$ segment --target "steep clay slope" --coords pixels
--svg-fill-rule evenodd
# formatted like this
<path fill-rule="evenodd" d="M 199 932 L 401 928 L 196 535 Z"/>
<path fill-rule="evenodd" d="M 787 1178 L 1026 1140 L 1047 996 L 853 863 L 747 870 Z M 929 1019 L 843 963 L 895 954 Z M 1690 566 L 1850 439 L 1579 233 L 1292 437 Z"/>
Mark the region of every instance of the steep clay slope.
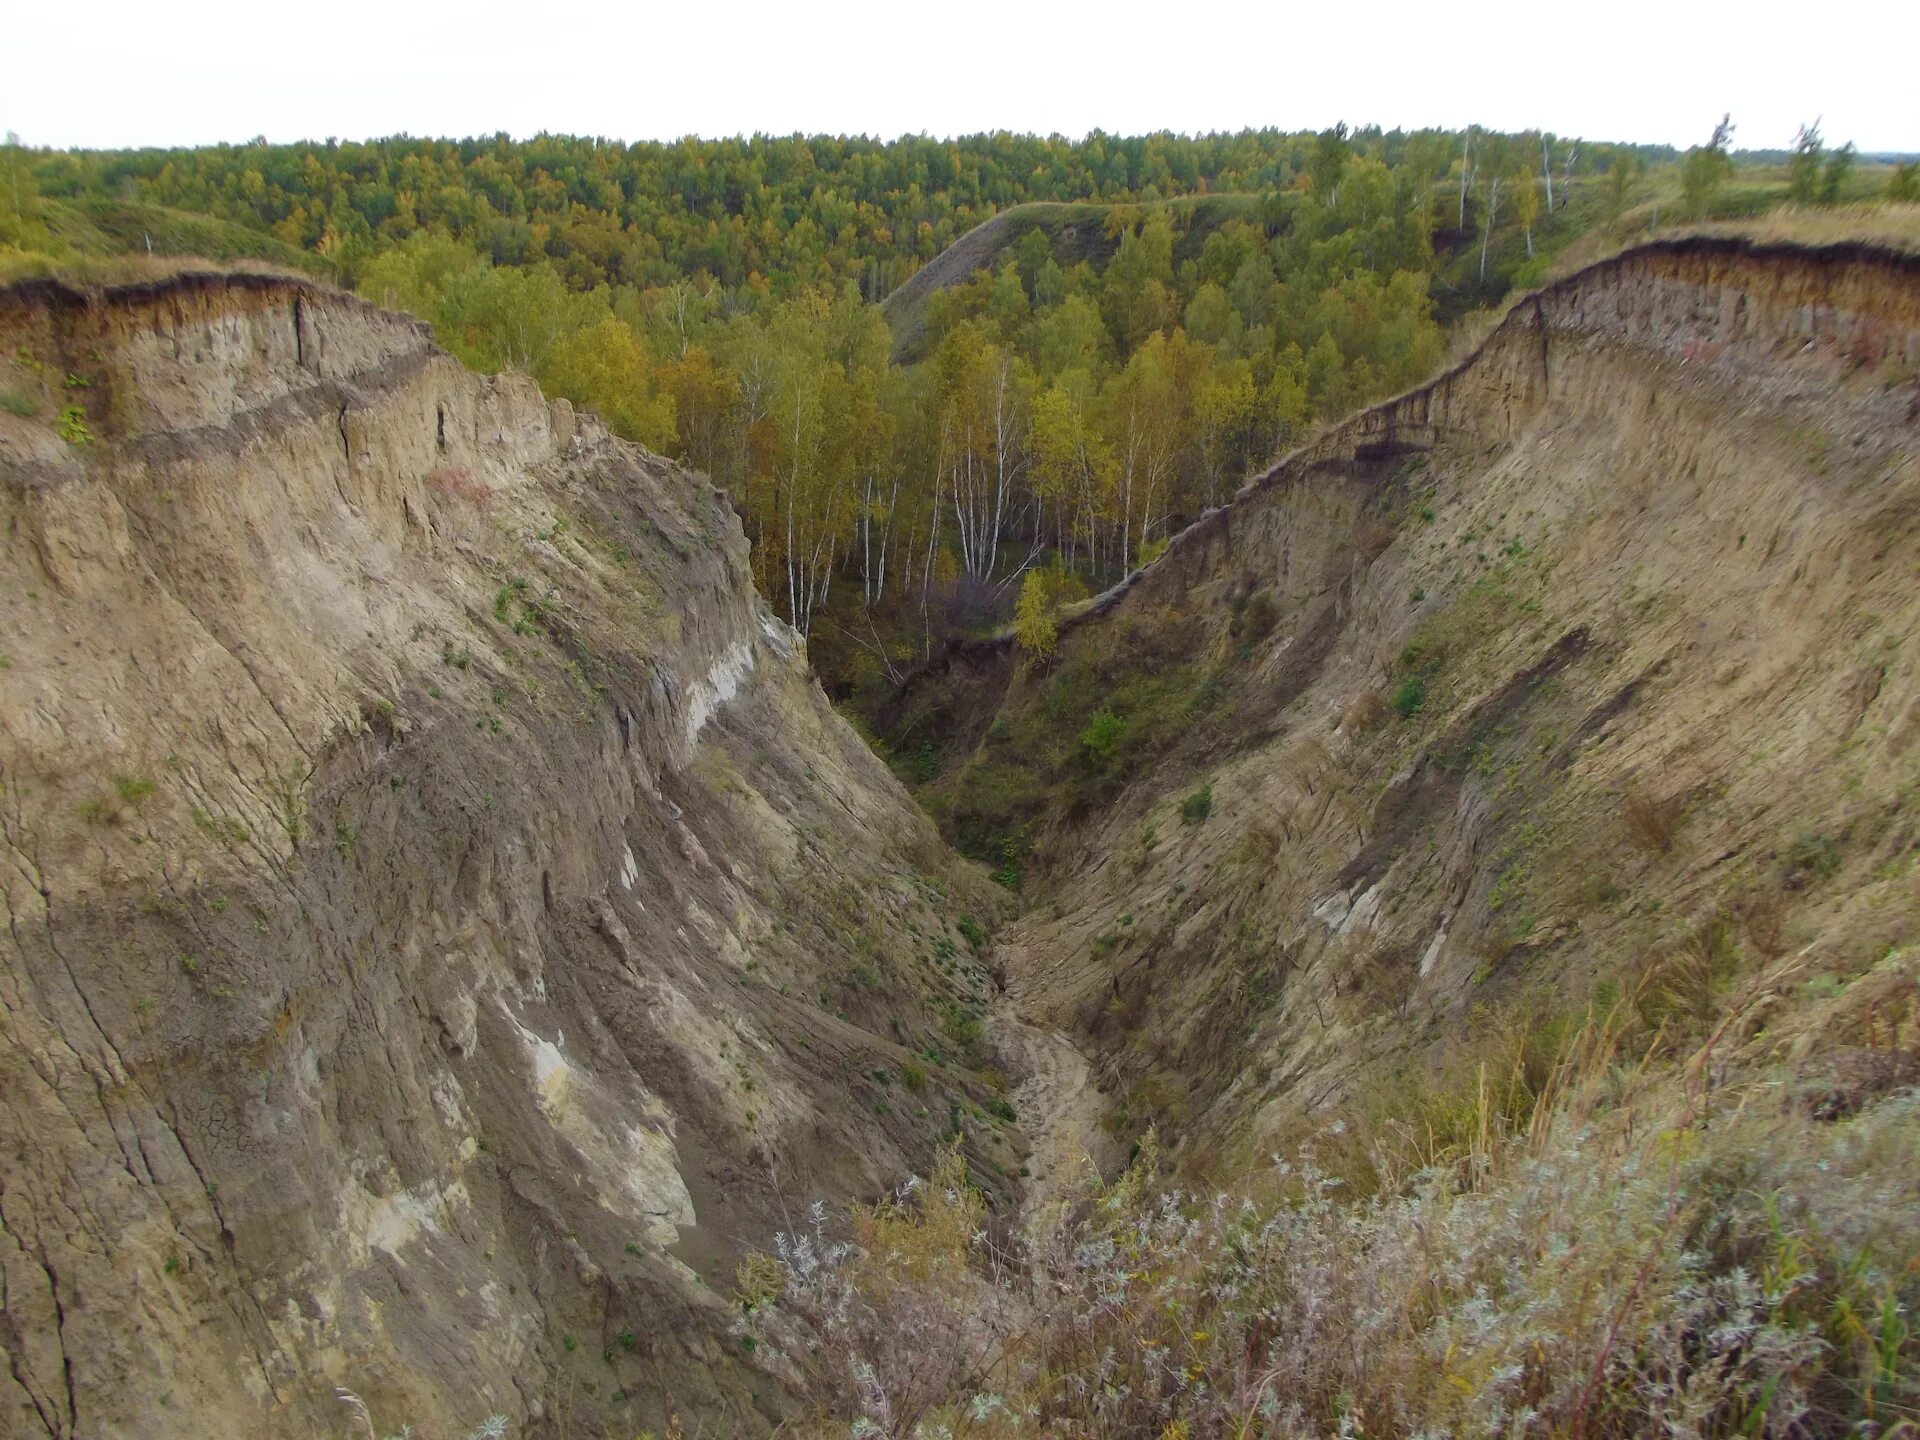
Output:
<path fill-rule="evenodd" d="M 1003 936 L 999 961 L 1026 1022 L 1074 1030 L 1093 1058 L 1114 1129 L 1157 1123 L 1190 1164 L 1255 1155 L 1343 1103 L 1379 1103 L 1401 1069 L 1469 1034 L 1489 1011 L 1576 1008 L 1687 964 L 1717 1005 L 1758 984 L 1724 1041 L 1726 1059 L 1784 1064 L 1793 1090 L 1842 1107 L 1898 1077 L 1886 1046 L 1912 1020 L 1920 870 L 1920 262 L 1857 246 L 1811 250 L 1716 240 L 1650 246 L 1593 267 L 1518 305 L 1477 355 L 1450 375 L 1334 429 L 1179 536 L 1164 557 L 1067 624 L 1053 665 L 1030 667 L 1006 641 L 965 644 L 909 683 L 881 728 L 908 744 L 947 735 L 950 772 L 927 795 L 963 846 L 1024 864 L 1034 908 Z M 1675 1004 L 1661 978 L 1642 1003 Z"/>
<path fill-rule="evenodd" d="M 523 1433 L 625 1434 L 697 1414 L 710 1434 L 763 1431 L 782 1405 L 778 1367 L 728 1334 L 733 1253 L 780 1224 L 779 1197 L 868 1195 L 921 1168 L 971 1081 L 936 1064 L 920 1096 L 883 1082 L 983 998 L 988 983 L 954 925 L 994 903 L 818 693 L 792 636 L 755 598 L 740 529 L 722 494 L 512 378 L 472 376 L 433 346 L 420 325 L 283 278 L 192 276 L 94 295 L 42 284 L 0 292 L 0 388 L 31 399 L 37 415 L 0 414 L 0 886 L 9 934 L 0 953 L 0 1434 L 103 1436 L 336 1434 L 361 1424 L 333 1387 L 354 1391 L 380 1432 L 458 1433 L 496 1411 Z M 976 1171 L 1017 1165 L 1010 1142 L 980 1126 Z"/>

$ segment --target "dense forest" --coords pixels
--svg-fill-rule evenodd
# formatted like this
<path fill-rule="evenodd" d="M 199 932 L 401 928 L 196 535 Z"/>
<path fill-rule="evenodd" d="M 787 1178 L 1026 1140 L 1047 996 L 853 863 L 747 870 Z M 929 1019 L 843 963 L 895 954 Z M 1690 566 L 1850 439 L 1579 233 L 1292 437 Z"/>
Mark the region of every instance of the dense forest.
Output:
<path fill-rule="evenodd" d="M 289 245 L 332 257 L 350 277 L 364 259 L 421 231 L 453 236 L 494 265 L 517 266 L 547 261 L 572 290 L 607 285 L 660 286 L 682 276 L 706 275 L 719 285 L 787 294 L 852 281 L 877 301 L 968 229 L 1008 206 L 1030 201 L 1142 202 L 1221 192 L 1259 194 L 1292 188 L 1328 162 L 1317 134 L 1261 131 L 1193 138 L 1167 134 L 1126 138 L 1094 133 L 1081 141 L 1000 134 L 946 141 L 912 137 L 894 141 L 797 136 L 630 145 L 562 136 L 451 141 L 399 138 L 366 142 L 41 154 L 32 165 L 41 195 L 130 198 L 265 228 Z M 1467 137 L 1438 131 L 1384 133 L 1374 128 L 1345 136 L 1345 149 L 1389 168 L 1442 177 L 1472 149 Z M 1479 173 L 1534 163 L 1535 140 L 1480 136 Z M 1667 147 L 1590 147 L 1583 160 L 1547 136 L 1584 169 L 1624 153 L 1649 166 L 1676 158 Z M 1525 149 L 1527 155 L 1494 156 L 1501 146 Z"/>
<path fill-rule="evenodd" d="M 311 265 L 379 302 L 428 317 L 449 349 L 477 369 L 519 368 L 602 415 L 614 430 L 702 468 L 730 488 L 753 540 L 757 577 L 779 612 L 809 636 L 822 674 L 841 691 L 880 680 L 950 630 L 1003 621 L 1025 587 L 1029 610 L 1117 578 L 1312 424 L 1416 382 L 1440 361 L 1445 323 L 1540 278 L 1552 252 L 1584 229 L 1657 199 L 1675 219 L 1751 211 L 1784 187 L 1740 183 L 1725 123 L 1694 151 L 1592 144 L 1542 133 L 1351 131 L 1067 139 L 996 134 L 951 141 L 794 137 L 627 145 L 557 136 L 63 153 L 7 148 L 0 193 L 0 250 L 58 253 L 64 246 L 152 247 L 156 227 L 189 245 Z M 992 264 L 927 300 L 910 364 L 878 302 L 977 223 L 1031 202 L 1057 202 Z M 1852 149 L 1830 151 L 1812 130 L 1785 166 L 1796 199 L 1833 201 L 1854 186 Z M 1888 189 L 1916 185 L 1907 166 Z"/>

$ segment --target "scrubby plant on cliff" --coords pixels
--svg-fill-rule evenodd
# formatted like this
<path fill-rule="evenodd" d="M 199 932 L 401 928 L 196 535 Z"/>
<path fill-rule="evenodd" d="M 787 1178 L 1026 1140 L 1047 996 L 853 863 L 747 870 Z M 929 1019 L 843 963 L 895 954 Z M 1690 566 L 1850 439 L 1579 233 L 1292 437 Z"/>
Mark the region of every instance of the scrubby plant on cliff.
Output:
<path fill-rule="evenodd" d="M 56 432 L 63 441 L 72 446 L 80 447 L 90 444 L 97 438 L 88 424 L 85 410 L 77 405 L 68 405 L 61 410 L 56 421 Z"/>
<path fill-rule="evenodd" d="M 955 1151 L 928 1181 L 853 1219 L 851 1240 L 836 1242 L 819 1207 L 809 1233 L 780 1239 L 780 1291 L 749 1320 L 754 1332 L 804 1364 L 818 1410 L 858 1435 L 996 1440 L 1028 1435 L 1301 1437 L 1478 1434 L 1537 1437 L 1901 1435 L 1920 1422 L 1920 1170 L 1908 1163 L 1920 1136 L 1920 1092 L 1899 1092 L 1835 1124 L 1736 1089 L 1715 1095 L 1702 1068 L 1716 1037 L 1680 1065 L 1652 1070 L 1640 1057 L 1649 1036 L 1627 1002 L 1600 1018 L 1519 1026 L 1482 1050 L 1482 1058 L 1359 1112 L 1235 1190 L 1166 1189 L 1151 1133 L 1132 1167 L 1112 1185 L 1090 1184 L 1016 1242 L 995 1243 Z"/>
<path fill-rule="evenodd" d="M 1064 605 L 1086 598 L 1086 587 L 1078 577 L 1062 569 L 1049 567 L 1029 571 L 1023 581 L 1016 609 L 1015 636 L 1022 649 L 1032 660 L 1043 663 L 1052 659 L 1059 645 L 1058 612 Z"/>
<path fill-rule="evenodd" d="M 1109 708 L 1102 707 L 1080 733 L 1079 739 L 1082 755 L 1088 763 L 1096 767 L 1105 767 L 1114 759 L 1127 732 L 1127 721 Z"/>
<path fill-rule="evenodd" d="M 1426 682 L 1420 674 L 1414 674 L 1403 677 L 1390 697 L 1389 703 L 1394 712 L 1402 719 L 1410 719 L 1424 707 L 1427 697 Z"/>
<path fill-rule="evenodd" d="M 985 1200 L 971 1185 L 957 1148 L 948 1148 L 926 1180 L 910 1180 L 891 1197 L 855 1215 L 850 1239 L 834 1238 L 825 1206 L 814 1205 L 805 1228 L 775 1238 L 779 1283 L 743 1321 L 743 1333 L 791 1357 L 805 1359 L 799 1374 L 821 1412 L 850 1420 L 855 1435 L 905 1437 L 955 1395 L 965 1394 L 992 1363 L 1013 1323 L 1012 1311 L 996 1298 L 992 1277 L 995 1251 L 985 1242 Z"/>

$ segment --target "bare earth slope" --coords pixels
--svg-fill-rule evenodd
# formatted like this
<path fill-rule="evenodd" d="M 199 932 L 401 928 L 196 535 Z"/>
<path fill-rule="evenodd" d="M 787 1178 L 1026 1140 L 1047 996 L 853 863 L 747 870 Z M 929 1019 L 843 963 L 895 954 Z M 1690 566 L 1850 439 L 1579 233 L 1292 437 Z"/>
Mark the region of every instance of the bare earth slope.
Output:
<path fill-rule="evenodd" d="M 1700 239 L 1627 252 L 1521 303 L 1470 362 L 1426 387 L 1344 423 L 1182 534 L 1162 558 L 1066 625 L 1056 663 L 1035 670 L 1003 641 L 961 646 L 909 684 L 888 720 L 894 733 L 955 735 L 950 774 L 928 796 L 958 837 L 982 853 L 1024 849 L 1033 909 L 1002 937 L 999 960 L 1024 1021 L 1074 1032 L 1093 1058 L 1115 1128 L 1157 1123 L 1191 1163 L 1256 1155 L 1342 1099 L 1368 1104 L 1410 1060 L 1460 1037 L 1489 1006 L 1572 1006 L 1681 971 L 1718 996 L 1761 984 L 1726 1036 L 1725 1057 L 1786 1067 L 1791 1091 L 1845 1106 L 1898 1077 L 1881 1059 L 1913 1002 L 1920 885 L 1920 262 L 1864 247 L 1794 248 Z"/>
<path fill-rule="evenodd" d="M 790 634 L 755 598 L 740 529 L 722 494 L 511 377 L 476 378 L 435 348 L 420 325 L 284 278 L 193 276 L 91 295 L 42 284 L 0 292 L 0 383 L 38 413 L 0 419 L 0 786 L 0 1435 L 333 1435 L 358 1422 L 333 1387 L 356 1392 L 377 1429 L 452 1435 L 499 1411 L 523 1433 L 635 1433 L 682 1411 L 728 1433 L 764 1431 L 783 1406 L 778 1364 L 749 1356 L 730 1332 L 731 1255 L 778 1224 L 777 1195 L 865 1196 L 921 1168 L 969 1080 L 935 1065 L 917 1108 L 877 1080 L 987 983 L 953 925 L 994 903 L 820 695 Z M 1005 1139 L 980 1139 L 974 1163 L 1010 1162 Z"/>

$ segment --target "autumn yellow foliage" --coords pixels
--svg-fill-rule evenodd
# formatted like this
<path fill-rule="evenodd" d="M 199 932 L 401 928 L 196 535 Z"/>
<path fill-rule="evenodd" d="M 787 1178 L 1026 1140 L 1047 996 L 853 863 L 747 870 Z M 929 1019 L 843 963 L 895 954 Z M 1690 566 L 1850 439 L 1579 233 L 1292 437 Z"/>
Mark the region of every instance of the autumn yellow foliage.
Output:
<path fill-rule="evenodd" d="M 1076 576 L 1059 569 L 1031 570 L 1024 579 L 1015 614 L 1015 636 L 1022 650 L 1035 661 L 1051 660 L 1058 646 L 1058 612 L 1063 605 L 1086 597 L 1086 586 Z"/>

